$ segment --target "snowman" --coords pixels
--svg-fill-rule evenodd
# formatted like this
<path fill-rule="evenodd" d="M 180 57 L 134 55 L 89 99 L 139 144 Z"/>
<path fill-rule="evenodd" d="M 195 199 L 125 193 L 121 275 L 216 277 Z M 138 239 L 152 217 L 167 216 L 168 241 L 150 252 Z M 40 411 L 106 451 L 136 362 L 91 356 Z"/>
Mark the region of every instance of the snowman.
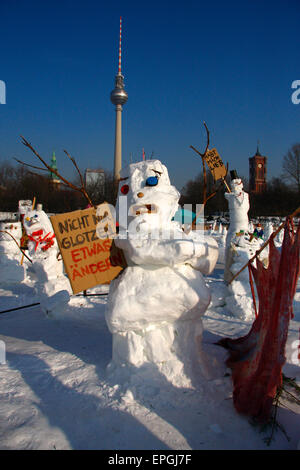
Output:
<path fill-rule="evenodd" d="M 250 207 L 249 202 L 249 195 L 244 191 L 242 180 L 237 177 L 235 169 L 230 173 L 233 178 L 231 182 L 231 192 L 225 194 L 229 207 L 230 223 L 226 238 L 225 255 L 224 279 L 228 284 L 228 294 L 225 299 L 226 309 L 229 314 L 245 320 L 251 320 L 254 316 L 254 308 L 248 271 L 245 268 L 231 283 L 232 277 L 242 269 L 261 247 L 263 241 L 254 237 L 249 232 L 250 223 L 249 225 L 248 212 Z M 264 263 L 265 255 L 264 250 L 259 257 Z"/>
<path fill-rule="evenodd" d="M 232 179 L 230 187 L 232 192 L 225 193 L 225 198 L 227 199 L 229 208 L 230 222 L 229 228 L 227 232 L 225 248 L 225 257 L 224 280 L 228 282 L 232 279 L 232 275 L 230 268 L 233 261 L 232 256 L 233 258 L 232 242 L 236 241 L 237 234 L 248 233 L 249 227 L 248 211 L 250 207 L 249 202 L 249 195 L 243 189 L 243 184 L 241 179 L 237 177 L 236 171 L 234 169 L 231 173 Z"/>
<path fill-rule="evenodd" d="M 40 207 L 40 210 L 29 210 L 24 214 L 23 223 L 28 239 L 27 243 L 29 256 L 32 260 L 31 275 L 36 282 L 35 288 L 38 296 L 39 296 L 42 309 L 46 314 L 53 317 L 61 313 L 66 306 L 70 298 L 71 287 L 69 282 L 63 272 L 63 262 L 58 260 L 58 247 L 51 223 L 46 213 Z"/>
<path fill-rule="evenodd" d="M 22 253 L 20 249 L 20 243 L 22 235 L 22 226 L 20 221 L 9 221 L 0 223 L 0 282 L 6 284 L 14 284 L 23 281 L 26 277 L 26 269 L 24 263 L 21 264 L 22 257 Z"/>
<path fill-rule="evenodd" d="M 202 274 L 208 274 L 213 270 L 218 258 L 218 246 L 214 239 L 196 231 L 190 231 L 188 236 L 182 229 L 179 223 L 172 219 L 178 208 L 179 192 L 170 182 L 167 169 L 159 160 L 148 160 L 130 165 L 121 172 L 116 210 L 118 215 L 119 233 L 115 241 L 116 246 L 122 249 L 128 265 L 118 277 L 111 282 L 105 317 L 113 340 L 112 359 L 109 369 L 114 370 L 119 367 L 138 367 L 151 363 L 172 382 L 178 384 L 180 379 L 190 381 L 193 371 L 199 374 L 209 375 L 207 360 L 201 348 L 202 328 L 202 318 L 211 300 L 210 292 Z"/>
<path fill-rule="evenodd" d="M 271 221 L 267 221 L 265 225 L 264 236 L 264 240 L 266 241 L 270 238 L 274 231 L 273 225 Z"/>

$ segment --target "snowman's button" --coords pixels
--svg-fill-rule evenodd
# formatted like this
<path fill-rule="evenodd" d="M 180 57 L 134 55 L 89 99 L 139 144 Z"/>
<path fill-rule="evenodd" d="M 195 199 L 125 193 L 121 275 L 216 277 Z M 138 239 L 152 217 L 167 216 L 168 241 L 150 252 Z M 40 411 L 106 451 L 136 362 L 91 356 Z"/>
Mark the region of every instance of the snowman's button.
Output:
<path fill-rule="evenodd" d="M 140 198 L 141 198 L 145 195 L 141 192 L 140 192 L 136 195 Z"/>

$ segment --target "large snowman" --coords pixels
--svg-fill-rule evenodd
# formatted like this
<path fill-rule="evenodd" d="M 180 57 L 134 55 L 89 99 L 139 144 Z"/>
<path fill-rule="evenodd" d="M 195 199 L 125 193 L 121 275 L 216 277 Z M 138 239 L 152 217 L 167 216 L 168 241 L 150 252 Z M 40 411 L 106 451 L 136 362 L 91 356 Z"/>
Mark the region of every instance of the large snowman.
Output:
<path fill-rule="evenodd" d="M 260 248 L 263 241 L 252 236 L 250 229 L 253 231 L 248 219 L 249 203 L 249 195 L 244 191 L 242 180 L 236 176 L 231 180 L 231 192 L 224 194 L 228 202 L 230 217 L 230 223 L 226 238 L 225 255 L 224 279 L 228 285 L 228 291 L 225 299 L 226 309 L 229 314 L 247 320 L 253 320 L 254 316 L 254 308 L 248 270 L 245 269 L 232 281 L 233 276 L 237 274 L 248 262 Z M 266 253 L 262 252 L 260 256 L 262 262 L 266 257 Z M 233 174 L 237 173 L 233 170 Z"/>
<path fill-rule="evenodd" d="M 224 278 L 228 283 L 232 277 L 232 273 L 230 270 L 233 260 L 232 242 L 236 239 L 236 235 L 241 232 L 248 233 L 249 229 L 249 223 L 248 212 L 250 208 L 249 199 L 249 195 L 244 190 L 242 180 L 236 176 L 231 180 L 231 192 L 224 194 L 228 202 L 230 217 L 230 223 L 226 238 L 225 253 L 225 259 Z"/>
<path fill-rule="evenodd" d="M 107 325 L 113 336 L 113 346 L 111 368 L 131 366 L 139 367 L 146 363 L 153 363 L 171 381 L 178 384 L 178 377 L 189 377 L 193 370 L 200 365 L 205 375 L 206 360 L 201 348 L 202 328 L 201 318 L 209 305 L 211 297 L 203 277 L 214 269 L 218 256 L 218 245 L 211 237 L 204 237 L 203 232 L 191 231 L 187 236 L 179 223 L 172 220 L 178 208 L 179 192 L 170 183 L 167 169 L 159 160 L 150 160 L 132 164 L 122 170 L 116 207 L 119 221 L 119 233 L 115 241 L 116 246 L 123 249 L 128 266 L 111 284 L 106 313 Z"/>
<path fill-rule="evenodd" d="M 70 298 L 71 289 L 70 284 L 63 272 L 63 262 L 58 260 L 58 247 L 51 223 L 46 213 L 41 209 L 39 210 L 29 210 L 24 214 L 23 223 L 28 239 L 28 254 L 32 261 L 30 273 L 33 278 L 36 282 L 35 287 L 36 292 L 39 298 L 42 310 L 49 316 L 58 317 L 63 311 L 67 305 Z"/>

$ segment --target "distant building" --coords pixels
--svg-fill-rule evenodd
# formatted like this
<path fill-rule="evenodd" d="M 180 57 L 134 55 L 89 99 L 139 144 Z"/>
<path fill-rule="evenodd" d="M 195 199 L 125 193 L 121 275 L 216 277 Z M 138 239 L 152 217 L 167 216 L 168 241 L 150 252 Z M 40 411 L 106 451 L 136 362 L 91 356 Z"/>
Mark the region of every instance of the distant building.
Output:
<path fill-rule="evenodd" d="M 102 169 L 95 169 L 97 170 L 90 169 L 86 169 L 85 172 L 84 176 L 85 186 L 87 187 L 90 185 L 95 185 L 99 186 L 99 190 L 103 192 L 104 192 L 105 176 L 104 170 Z"/>
<path fill-rule="evenodd" d="M 49 174 L 49 182 L 52 188 L 55 189 L 60 189 L 60 186 L 61 182 L 59 178 L 54 173 L 50 171 Z M 55 152 L 53 152 L 52 155 L 50 166 L 53 170 L 57 171 L 57 163 L 56 159 Z"/>
<path fill-rule="evenodd" d="M 249 192 L 256 193 L 260 193 L 264 192 L 266 188 L 267 168 L 267 157 L 261 155 L 257 145 L 257 150 L 255 155 L 249 159 Z"/>

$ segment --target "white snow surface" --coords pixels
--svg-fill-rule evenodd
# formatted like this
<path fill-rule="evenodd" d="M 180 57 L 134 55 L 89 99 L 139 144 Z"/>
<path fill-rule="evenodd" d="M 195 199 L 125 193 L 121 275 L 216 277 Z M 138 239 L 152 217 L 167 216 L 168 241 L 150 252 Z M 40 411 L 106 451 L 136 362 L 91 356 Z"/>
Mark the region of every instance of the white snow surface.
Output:
<path fill-rule="evenodd" d="M 224 337 L 238 337 L 248 332 L 254 319 L 246 320 L 229 315 L 224 300 L 226 289 L 223 278 L 223 265 L 218 264 L 214 271 L 204 279 L 212 292 L 212 302 L 203 317 L 203 348 L 207 355 L 207 367 L 213 377 L 209 380 L 187 386 L 171 384 L 153 365 L 120 369 L 114 374 L 106 369 L 112 358 L 112 336 L 107 327 L 104 314 L 106 302 L 106 296 L 72 296 L 67 308 L 55 318 L 47 318 L 38 305 L 28 308 L 0 314 L 0 347 L 5 346 L 6 360 L 0 363 L 0 450 L 94 449 L 178 450 L 265 449 L 297 449 L 300 438 L 300 408 L 289 402 L 283 402 L 288 407 L 280 406 L 278 417 L 290 440 L 278 429 L 269 447 L 263 440 L 269 433 L 262 433 L 250 424 L 248 418 L 237 413 L 232 402 L 232 384 L 230 374 L 225 365 L 226 351 L 213 343 Z M 295 316 L 290 323 L 286 352 L 286 363 L 283 368 L 284 374 L 300 383 L 300 365 L 297 359 L 300 319 L 300 284 L 293 303 Z M 1 311 L 38 302 L 35 292 L 33 280 L 27 277 L 22 283 L 0 285 Z M 105 292 L 108 286 L 98 286 L 87 293 Z"/>

